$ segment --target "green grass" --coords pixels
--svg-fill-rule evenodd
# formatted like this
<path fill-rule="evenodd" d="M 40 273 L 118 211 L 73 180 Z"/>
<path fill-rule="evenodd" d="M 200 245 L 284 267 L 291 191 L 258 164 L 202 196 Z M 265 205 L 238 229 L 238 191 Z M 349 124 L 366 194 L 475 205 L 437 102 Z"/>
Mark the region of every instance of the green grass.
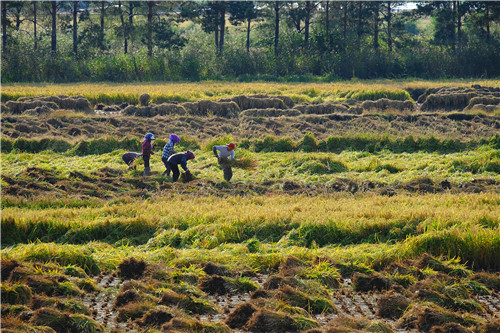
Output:
<path fill-rule="evenodd" d="M 215 261 L 246 269 L 266 269 L 290 255 L 311 260 L 317 256 L 334 257 L 346 262 L 353 260 L 371 265 L 375 263 L 420 256 L 424 252 L 458 258 L 473 268 L 498 268 L 500 243 L 498 228 L 500 212 L 498 194 L 487 193 L 466 195 L 450 194 L 387 197 L 361 196 L 319 196 L 315 197 L 278 195 L 267 197 L 250 197 L 228 200 L 224 198 L 206 197 L 191 198 L 183 196 L 136 201 L 124 204 L 107 204 L 98 208 L 61 208 L 46 210 L 34 210 L 23 208 L 4 208 L 2 214 L 2 256 L 23 261 L 53 261 L 65 266 L 72 265 L 83 268 L 88 274 L 98 272 L 100 268 L 115 267 L 124 257 L 133 256 L 151 261 L 165 260 L 173 265 L 183 265 L 206 261 Z M 98 234 L 93 231 L 108 221 L 128 221 L 135 236 L 145 240 L 139 243 L 125 242 L 108 243 L 108 234 Z M 44 221 L 52 221 L 53 227 L 43 233 L 43 237 L 52 237 L 53 243 L 37 242 L 38 237 L 23 240 L 13 247 L 7 242 L 9 233 L 22 232 L 33 236 L 38 224 L 43 225 Z M 338 276 L 334 268 L 324 264 L 315 266 L 303 274 L 329 284 Z M 68 243 L 68 234 L 54 232 L 62 227 L 85 232 L 84 241 L 75 241 L 74 245 Z M 258 251 L 249 251 L 246 241 L 259 240 Z M 486 229 L 481 223 L 485 219 L 496 221 L 496 226 Z M 124 232 L 111 226 L 109 232 Z M 149 231 L 144 232 L 146 225 L 155 235 Z M 127 238 L 125 231 L 122 241 Z"/>
<path fill-rule="evenodd" d="M 436 182 L 446 179 L 454 184 L 481 178 L 500 180 L 500 156 L 497 149 L 486 145 L 473 150 L 448 154 L 419 152 L 415 153 L 395 153 L 385 150 L 376 153 L 349 151 L 345 151 L 339 154 L 321 153 L 283 152 L 256 153 L 242 149 L 236 149 L 236 158 L 243 156 L 248 160 L 253 160 L 257 167 L 248 169 L 234 168 L 233 182 L 248 184 L 269 181 L 294 181 L 306 184 L 333 184 L 340 178 L 358 181 L 370 181 L 385 184 L 401 184 L 424 177 L 429 178 Z M 2 153 L 2 174 L 11 177 L 18 175 L 33 165 L 51 172 L 57 177 L 67 177 L 72 172 L 77 171 L 92 179 L 94 173 L 105 167 L 122 170 L 126 177 L 136 177 L 138 172 L 129 172 L 120 157 L 127 150 L 118 150 L 108 153 L 79 156 L 71 154 L 63 154 L 46 151 L 39 153 Z M 187 164 L 197 178 L 208 180 L 222 180 L 222 173 L 212 152 L 195 150 L 196 159 Z M 152 157 L 152 171 L 162 173 L 165 168 L 159 159 L 161 151 Z M 155 175 L 152 179 L 162 183 L 165 178 Z"/>
<path fill-rule="evenodd" d="M 159 82 L 125 84 L 112 82 L 59 84 L 41 83 L 37 84 L 27 83 L 7 83 L 2 85 L 1 101 L 13 100 L 25 96 L 54 95 L 82 95 L 86 97 L 94 104 L 101 102 L 106 103 L 121 103 L 125 102 L 138 104 L 138 97 L 145 92 L 151 95 L 153 103 L 195 101 L 203 99 L 217 100 L 238 95 L 264 94 L 273 95 L 289 95 L 297 102 L 309 102 L 340 101 L 351 98 L 360 100 L 386 98 L 402 100 L 411 98 L 405 90 L 407 88 L 426 88 L 446 86 L 465 86 L 469 87 L 473 84 L 479 84 L 483 86 L 499 86 L 498 80 L 435 80 L 431 81 L 419 80 L 355 80 L 326 83 L 318 82 L 283 83 L 263 82 L 239 82 L 209 81 L 193 83 L 179 82 Z"/>

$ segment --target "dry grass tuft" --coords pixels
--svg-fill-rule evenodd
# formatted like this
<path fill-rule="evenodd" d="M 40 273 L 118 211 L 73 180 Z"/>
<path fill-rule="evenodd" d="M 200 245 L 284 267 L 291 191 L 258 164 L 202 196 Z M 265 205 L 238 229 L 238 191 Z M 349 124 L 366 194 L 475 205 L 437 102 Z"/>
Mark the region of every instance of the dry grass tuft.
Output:
<path fill-rule="evenodd" d="M 298 330 L 292 317 L 283 313 L 266 310 L 260 310 L 255 312 L 246 325 L 246 329 L 247 329 L 253 332 L 278 332 L 294 331 Z"/>
<path fill-rule="evenodd" d="M 136 324 L 141 327 L 153 327 L 159 329 L 164 324 L 170 321 L 173 317 L 168 308 L 163 306 L 159 306 L 146 312 L 141 318 L 135 320 Z"/>
<path fill-rule="evenodd" d="M 229 315 L 225 322 L 230 328 L 235 329 L 240 329 L 244 327 L 252 316 L 257 310 L 255 306 L 249 303 L 244 303 L 237 306 Z"/>
<path fill-rule="evenodd" d="M 131 259 L 126 259 L 119 264 L 118 268 L 119 274 L 122 278 L 129 279 L 136 279 L 141 278 L 146 268 L 146 262 L 140 258 L 140 260 L 133 258 L 129 258 Z"/>
<path fill-rule="evenodd" d="M 210 294 L 228 294 L 231 290 L 227 281 L 222 276 L 216 275 L 211 276 L 206 276 L 200 280 L 199 288 L 203 291 Z"/>
<path fill-rule="evenodd" d="M 384 290 L 388 290 L 392 287 L 392 282 L 387 278 L 380 274 L 375 273 L 368 275 L 361 273 L 355 273 L 352 280 L 354 290 L 361 291 L 371 291 L 375 290 L 380 291 Z"/>
<path fill-rule="evenodd" d="M 380 297 L 377 302 L 378 312 L 377 310 L 377 315 L 383 318 L 390 318 L 395 320 L 401 317 L 410 304 L 410 300 L 404 296 L 400 294 L 396 293 L 389 293 Z"/>

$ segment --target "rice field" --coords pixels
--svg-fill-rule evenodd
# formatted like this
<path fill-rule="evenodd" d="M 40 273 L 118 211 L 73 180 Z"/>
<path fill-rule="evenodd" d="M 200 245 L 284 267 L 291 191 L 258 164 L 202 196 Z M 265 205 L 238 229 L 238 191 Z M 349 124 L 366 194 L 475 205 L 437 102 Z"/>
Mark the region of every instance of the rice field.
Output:
<path fill-rule="evenodd" d="M 188 101 L 195 101 L 204 99 L 215 100 L 240 95 L 253 95 L 264 94 L 272 96 L 284 95 L 289 96 L 296 102 L 311 102 L 340 101 L 350 98 L 374 99 L 383 98 L 405 99 L 410 98 L 405 89 L 422 89 L 446 86 L 453 87 L 465 87 L 475 84 L 483 86 L 500 86 L 500 82 L 496 80 L 479 80 L 475 81 L 465 80 L 435 81 L 411 80 L 385 80 L 357 80 L 327 83 L 288 83 L 254 82 L 250 83 L 238 82 L 227 82 L 211 81 L 192 83 L 187 82 L 183 83 L 139 83 L 128 84 L 107 82 L 101 83 L 88 83 L 54 84 L 46 83 L 34 84 L 28 83 L 3 84 L 1 95 L 3 101 L 12 100 L 25 96 L 56 95 L 82 95 L 95 103 L 127 102 L 136 101 L 141 94 L 148 93 L 152 98 L 152 102 L 175 101 L 181 102 Z"/>
<path fill-rule="evenodd" d="M 497 115 L 444 110 L 412 115 L 402 112 L 377 110 L 346 118 L 333 114 L 335 120 L 305 115 L 285 117 L 224 118 L 211 115 L 158 115 L 151 117 L 58 110 L 41 115 L 8 113 L 2 102 L 1 203 L 1 299 L 2 329 L 7 331 L 62 332 L 496 332 L 500 326 L 500 162 Z M 271 83 L 204 83 L 124 85 L 107 84 L 43 85 L 7 85 L 2 88 L 2 100 L 53 94 L 87 96 L 91 104 L 135 101 L 144 90 L 156 101 L 195 101 L 253 94 L 282 95 L 307 103 L 385 96 L 408 98 L 405 88 L 466 87 L 470 82 L 379 81 L 357 82 L 286 84 Z M 171 130 L 184 138 L 176 147 L 179 151 L 192 150 L 197 157 L 187 164 L 195 180 L 173 183 L 171 177 L 162 175 L 161 148 Z M 153 131 L 158 138 L 150 177 L 142 176 L 143 164 L 131 170 L 121 160 L 122 153 L 139 148 L 141 132 Z M 236 142 L 233 178 L 227 183 L 211 149 L 212 145 Z M 473 82 L 498 87 L 498 81 Z"/>

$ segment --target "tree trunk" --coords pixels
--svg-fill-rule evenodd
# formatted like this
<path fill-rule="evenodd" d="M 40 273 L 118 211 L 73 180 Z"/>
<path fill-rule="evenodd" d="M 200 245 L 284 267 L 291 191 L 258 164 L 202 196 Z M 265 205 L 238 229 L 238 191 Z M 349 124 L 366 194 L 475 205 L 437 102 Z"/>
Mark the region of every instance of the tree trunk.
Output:
<path fill-rule="evenodd" d="M 379 15 L 379 6 L 378 2 L 375 2 L 374 5 L 375 6 L 374 13 L 374 33 L 373 38 L 374 38 L 373 42 L 373 46 L 375 51 L 378 52 L 379 46 L 379 40 L 378 42 L 379 34 L 379 29 L 378 25 Z"/>
<path fill-rule="evenodd" d="M 148 7 L 147 26 L 147 40 L 148 56 L 151 57 L 152 55 L 152 21 L 153 13 L 154 1 L 148 1 Z"/>
<path fill-rule="evenodd" d="M 219 52 L 222 53 L 224 44 L 225 23 L 225 6 L 222 6 L 220 13 L 220 36 L 219 48 Z"/>
<path fill-rule="evenodd" d="M 457 1 L 452 1 L 452 49 L 455 50 L 456 44 L 455 28 L 457 12 L 457 8 L 456 5 Z"/>
<path fill-rule="evenodd" d="M 78 11 L 78 1 L 74 1 L 73 4 L 73 52 L 76 56 L 78 53 L 78 46 L 77 33 L 78 25 L 77 21 Z"/>
<path fill-rule="evenodd" d="M 358 3 L 358 21 L 357 26 L 358 42 L 360 42 L 362 33 L 362 3 L 360 0 Z"/>
<path fill-rule="evenodd" d="M 22 6 L 16 6 L 16 11 L 15 15 L 16 19 L 16 31 L 19 31 L 22 20 L 21 21 L 21 16 Z"/>
<path fill-rule="evenodd" d="M 329 19 L 329 1 L 327 0 L 325 3 L 325 18 L 326 34 L 329 35 L 329 28 L 330 24 Z"/>
<path fill-rule="evenodd" d="M 101 8 L 100 27 L 100 34 L 99 38 L 100 48 L 103 49 L 104 49 L 104 25 L 105 7 L 105 1 L 101 1 Z"/>
<path fill-rule="evenodd" d="M 122 26 L 123 33 L 124 39 L 124 54 L 127 54 L 128 50 L 128 49 L 127 30 L 125 25 L 124 20 L 123 14 L 121 1 L 118 2 L 118 3 L 120 15 L 120 18 Z"/>
<path fill-rule="evenodd" d="M 490 9 L 489 4 L 486 0 L 485 4 L 486 6 L 486 25 L 487 41 L 491 40 L 490 39 Z"/>
<path fill-rule="evenodd" d="M 391 34 L 392 16 L 391 7 L 391 3 L 390 0 L 387 4 L 387 34 L 388 42 L 387 40 L 389 52 L 392 52 L 392 38 Z"/>
<path fill-rule="evenodd" d="M 51 4 L 51 8 L 52 8 L 51 12 L 52 20 L 51 41 L 51 53 L 54 57 L 55 56 L 57 49 L 57 36 L 56 27 L 57 29 L 56 22 L 57 5 L 56 1 L 52 1 Z"/>
<path fill-rule="evenodd" d="M 306 1 L 305 5 L 306 7 L 305 27 L 304 26 L 305 34 L 304 38 L 305 40 L 305 46 L 308 46 L 309 40 L 309 31 L 310 23 L 311 5 L 311 1 Z"/>
<path fill-rule="evenodd" d="M 2 20 L 2 48 L 4 52 L 6 50 L 7 36 L 7 18 L 6 16 L 7 12 L 5 0 L 1 2 Z"/>
<path fill-rule="evenodd" d="M 33 19 L 34 25 L 33 29 L 34 33 L 34 50 L 36 50 L 38 49 L 37 32 L 37 1 L 33 1 Z"/>
<path fill-rule="evenodd" d="M 134 15 L 133 12 L 133 8 L 134 8 L 132 3 L 129 3 L 129 15 L 128 13 L 129 19 L 129 25 L 128 29 L 129 35 L 132 30 L 133 26 L 133 19 Z M 132 33 L 130 36 L 131 41 L 132 43 L 134 39 L 134 35 Z"/>
<path fill-rule="evenodd" d="M 459 49 L 461 49 L 462 35 L 462 17 L 459 6 L 461 5 L 459 4 L 461 3 L 457 2 L 457 44 Z"/>
<path fill-rule="evenodd" d="M 251 18 L 248 18 L 247 21 L 247 36 L 246 45 L 247 53 L 249 53 L 250 43 L 250 38 L 251 22 Z"/>
<path fill-rule="evenodd" d="M 348 11 L 347 6 L 348 6 L 348 2 L 344 2 L 343 5 L 343 33 L 344 45 L 347 41 L 347 15 Z"/>
<path fill-rule="evenodd" d="M 280 22 L 279 15 L 279 11 L 280 9 L 279 5 L 279 1 L 277 1 L 274 3 L 275 15 L 275 30 L 274 49 L 275 57 L 278 57 L 278 52 L 279 34 L 279 20 Z"/>
<path fill-rule="evenodd" d="M 216 51 L 219 52 L 219 28 L 218 24 L 216 24 L 215 33 L 215 41 Z M 218 22 L 218 19 L 217 20 Z"/>

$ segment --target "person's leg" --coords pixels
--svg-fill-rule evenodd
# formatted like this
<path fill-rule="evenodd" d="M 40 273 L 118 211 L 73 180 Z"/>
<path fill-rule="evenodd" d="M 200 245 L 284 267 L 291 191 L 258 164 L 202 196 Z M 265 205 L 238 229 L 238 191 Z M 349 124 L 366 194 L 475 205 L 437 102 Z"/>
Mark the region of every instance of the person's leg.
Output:
<path fill-rule="evenodd" d="M 232 177 L 232 170 L 231 165 L 229 160 L 225 158 L 219 158 L 219 164 L 223 172 L 224 179 L 229 182 Z"/>
<path fill-rule="evenodd" d="M 163 175 L 170 176 L 170 172 L 171 170 L 169 165 L 168 160 L 167 158 L 162 157 L 162 161 L 164 164 L 166 169 L 163 173 Z"/>
<path fill-rule="evenodd" d="M 176 182 L 178 179 L 180 175 L 180 173 L 178 165 L 176 164 L 169 163 L 171 169 L 173 173 L 173 182 Z"/>
<path fill-rule="evenodd" d="M 230 164 L 229 163 L 225 165 L 223 170 L 224 178 L 228 183 L 231 179 L 233 174 L 232 173 L 232 169 Z"/>
<path fill-rule="evenodd" d="M 143 156 L 144 164 L 144 174 L 142 175 L 149 175 L 150 171 L 150 156 Z"/>

